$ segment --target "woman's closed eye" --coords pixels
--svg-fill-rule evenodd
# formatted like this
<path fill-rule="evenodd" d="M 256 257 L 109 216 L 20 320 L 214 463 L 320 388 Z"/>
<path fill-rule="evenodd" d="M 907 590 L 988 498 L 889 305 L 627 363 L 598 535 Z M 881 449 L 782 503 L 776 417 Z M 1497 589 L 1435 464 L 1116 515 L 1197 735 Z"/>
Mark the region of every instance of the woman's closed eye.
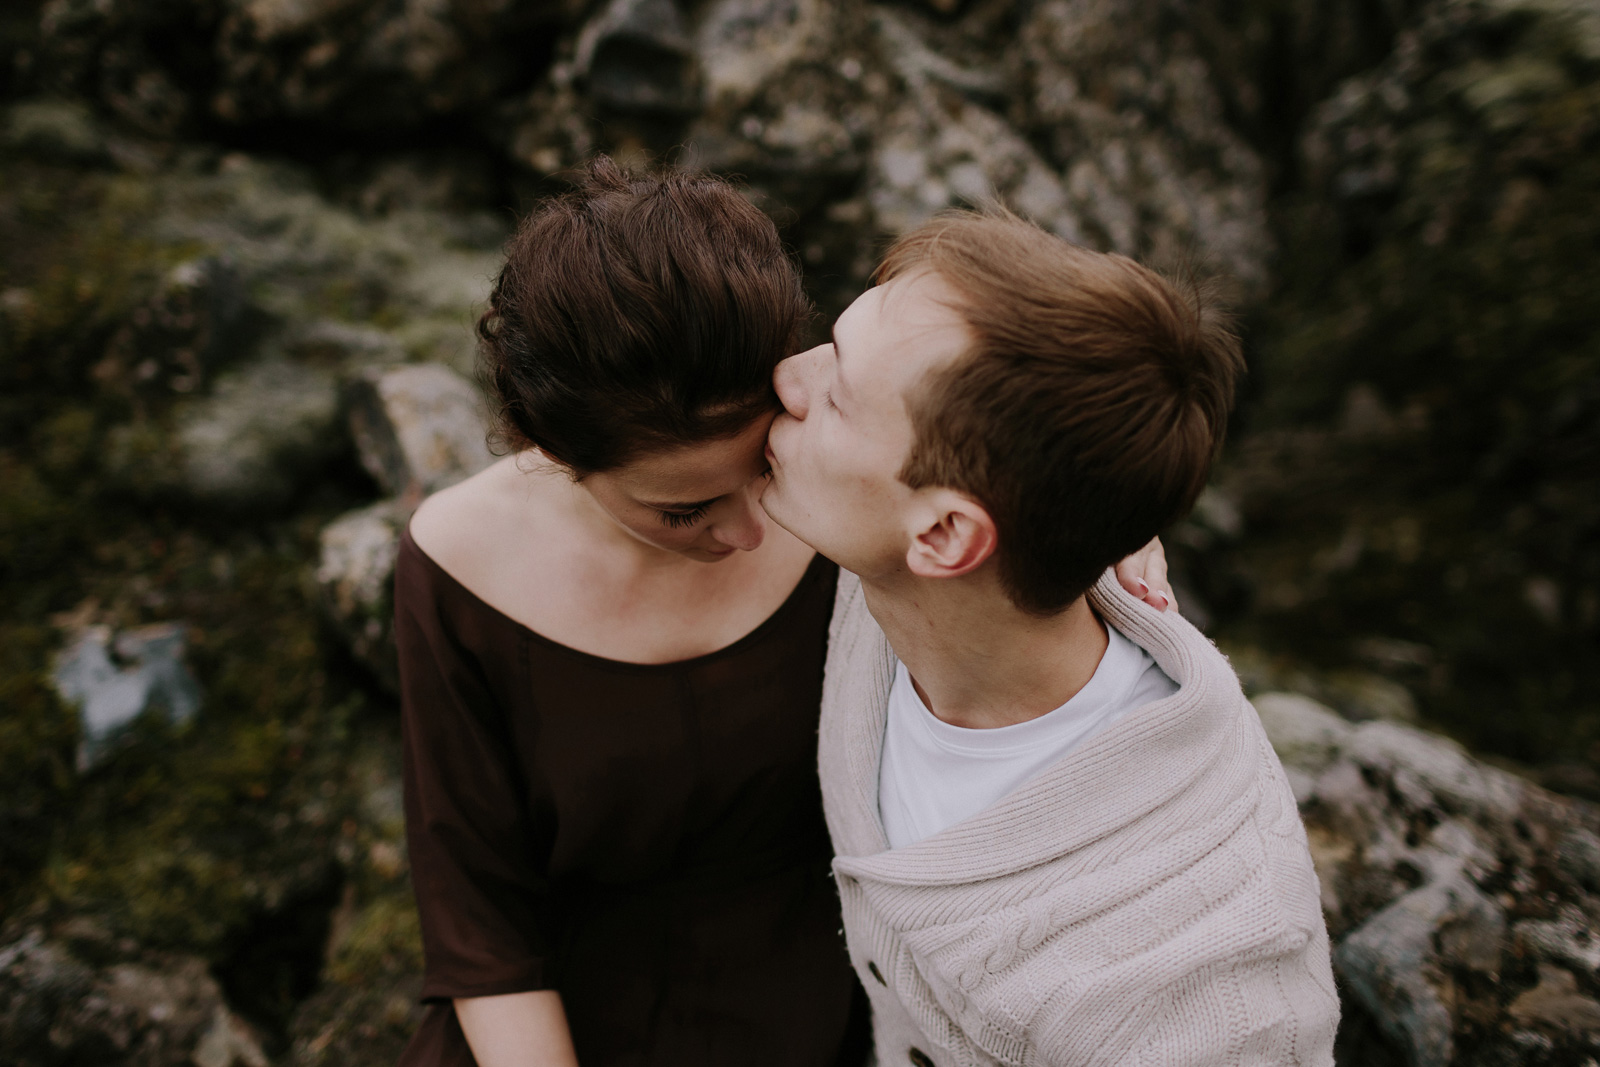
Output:
<path fill-rule="evenodd" d="M 659 512 L 661 520 L 665 525 L 674 528 L 680 528 L 690 526 L 703 519 L 711 507 L 711 502 L 706 502 L 686 511 L 669 511 L 663 510 Z"/>

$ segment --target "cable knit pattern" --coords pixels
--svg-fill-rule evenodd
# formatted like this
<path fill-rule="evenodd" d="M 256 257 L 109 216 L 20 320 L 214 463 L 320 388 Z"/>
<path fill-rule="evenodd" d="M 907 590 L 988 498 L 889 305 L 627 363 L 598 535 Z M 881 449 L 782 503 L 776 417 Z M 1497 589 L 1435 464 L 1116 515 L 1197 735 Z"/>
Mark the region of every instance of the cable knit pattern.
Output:
<path fill-rule="evenodd" d="M 930 1062 L 940 1067 L 1126 1065 L 1330 1065 L 1338 1012 L 1318 888 L 1298 810 L 1280 764 L 1225 658 L 1183 618 L 1137 603 L 1108 574 L 1089 595 L 1100 614 L 1148 652 L 1181 689 L 1103 731 L 987 810 L 907 848 L 889 851 L 878 811 L 878 771 L 895 660 L 852 575 L 843 573 L 838 586 L 824 686 L 819 763 L 851 958 L 872 1001 L 880 1067 Z"/>

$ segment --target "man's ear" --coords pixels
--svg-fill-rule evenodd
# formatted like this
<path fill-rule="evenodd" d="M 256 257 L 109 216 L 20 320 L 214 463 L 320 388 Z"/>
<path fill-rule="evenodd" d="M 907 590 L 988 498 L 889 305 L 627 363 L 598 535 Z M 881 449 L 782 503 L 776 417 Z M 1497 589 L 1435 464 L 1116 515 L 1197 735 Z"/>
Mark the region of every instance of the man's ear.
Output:
<path fill-rule="evenodd" d="M 914 532 L 907 554 L 907 564 L 910 571 L 920 577 L 935 578 L 959 577 L 976 569 L 993 555 L 998 545 L 997 529 L 986 509 L 968 497 L 949 489 L 928 489 L 924 508 L 920 510 L 922 528 Z"/>

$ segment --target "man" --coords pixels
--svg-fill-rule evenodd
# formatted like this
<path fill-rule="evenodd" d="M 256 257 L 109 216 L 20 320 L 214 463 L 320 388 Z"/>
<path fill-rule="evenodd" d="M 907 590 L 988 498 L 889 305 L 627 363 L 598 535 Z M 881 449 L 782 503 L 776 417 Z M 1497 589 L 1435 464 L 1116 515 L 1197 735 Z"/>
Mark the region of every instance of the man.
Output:
<path fill-rule="evenodd" d="M 773 478 L 762 500 L 773 519 L 843 566 L 830 640 L 818 757 L 851 958 L 872 1000 L 879 1064 L 1330 1064 L 1338 1011 L 1317 884 L 1296 807 L 1280 766 L 1225 659 L 1190 624 L 1124 594 L 1106 569 L 1183 515 L 1199 494 L 1221 440 L 1241 359 L 1230 325 L 1193 287 L 1181 288 L 1127 259 L 1080 250 L 1002 212 L 941 217 L 897 241 L 869 290 L 838 319 L 833 342 L 784 361 L 775 379 L 784 407 L 768 439 Z"/>

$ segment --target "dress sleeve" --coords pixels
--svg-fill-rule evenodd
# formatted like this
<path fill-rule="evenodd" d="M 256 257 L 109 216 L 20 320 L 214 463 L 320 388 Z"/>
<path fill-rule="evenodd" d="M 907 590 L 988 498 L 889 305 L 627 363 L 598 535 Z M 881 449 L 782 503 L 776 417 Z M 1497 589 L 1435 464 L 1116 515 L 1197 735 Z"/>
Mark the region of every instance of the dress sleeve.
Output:
<path fill-rule="evenodd" d="M 425 956 L 424 1000 L 493 995 L 548 988 L 551 982 L 545 912 L 547 881 L 527 813 L 527 798 L 502 713 L 492 695 L 460 611 L 448 611 L 440 586 L 443 578 L 407 535 L 402 542 L 395 579 L 395 630 L 401 681 L 405 815 L 412 879 L 418 906 Z"/>

